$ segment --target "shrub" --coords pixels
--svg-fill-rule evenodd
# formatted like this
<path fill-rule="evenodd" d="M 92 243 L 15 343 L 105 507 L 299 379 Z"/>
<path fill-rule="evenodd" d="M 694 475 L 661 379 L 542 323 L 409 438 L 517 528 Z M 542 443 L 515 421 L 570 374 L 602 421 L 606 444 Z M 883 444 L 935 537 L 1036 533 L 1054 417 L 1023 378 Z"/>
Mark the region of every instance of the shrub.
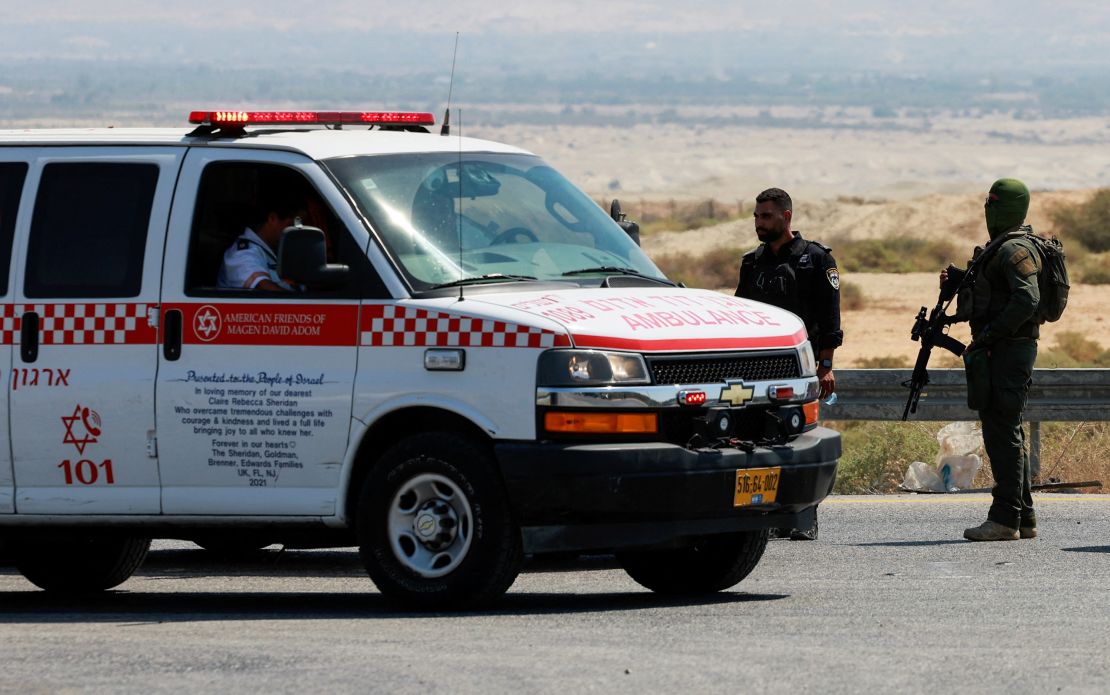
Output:
<path fill-rule="evenodd" d="M 945 239 L 923 239 L 911 237 L 896 236 L 888 238 L 841 242 L 834 251 L 840 267 L 848 272 L 889 272 L 898 273 L 928 271 L 942 268 L 955 260 L 966 256 L 966 250 L 961 251 L 952 241 Z"/>
<path fill-rule="evenodd" d="M 857 284 L 842 281 L 840 287 L 841 310 L 859 310 L 865 307 L 866 301 L 863 292 Z"/>
<path fill-rule="evenodd" d="M 665 231 L 684 231 L 698 229 L 719 224 L 752 214 L 750 208 L 746 208 L 742 201 L 731 204 L 711 199 L 696 201 L 641 201 L 637 203 L 625 200 L 622 204 L 623 209 L 629 218 L 638 222 L 642 235 L 646 236 Z M 609 211 L 609 202 L 599 200 L 599 204 L 604 210 Z"/>
<path fill-rule="evenodd" d="M 944 423 L 920 422 L 857 422 L 827 423 L 840 431 L 843 439 L 843 453 L 840 459 L 834 493 L 839 494 L 883 494 L 897 491 L 911 461 L 933 462 L 939 449 L 935 436 Z"/>
<path fill-rule="evenodd" d="M 1057 333 L 1054 347 L 1039 352 L 1036 363 L 1036 367 L 1049 368 L 1110 367 L 1110 351 L 1105 350 L 1100 344 L 1087 338 L 1084 334 L 1074 331 Z"/>
<path fill-rule="evenodd" d="M 1110 268 L 1099 266 L 1091 266 L 1084 269 L 1080 276 L 1080 281 L 1086 284 L 1101 285 L 1106 284 L 1110 284 Z"/>
<path fill-rule="evenodd" d="M 1096 191 L 1087 202 L 1074 206 L 1058 206 L 1049 213 L 1055 227 L 1072 239 L 1076 240 L 1088 249 L 1098 252 L 1110 250 L 1110 188 L 1104 188 Z"/>
<path fill-rule="evenodd" d="M 912 366 L 910 361 L 907 357 L 898 355 L 881 356 L 864 358 L 857 359 L 855 363 L 857 368 L 872 369 L 885 369 L 908 368 Z"/>
<path fill-rule="evenodd" d="M 671 279 L 689 286 L 713 289 L 733 288 L 737 285 L 740 259 L 744 251 L 737 248 L 717 248 L 701 256 L 694 256 L 686 253 L 668 254 L 653 259 L 659 268 Z"/>

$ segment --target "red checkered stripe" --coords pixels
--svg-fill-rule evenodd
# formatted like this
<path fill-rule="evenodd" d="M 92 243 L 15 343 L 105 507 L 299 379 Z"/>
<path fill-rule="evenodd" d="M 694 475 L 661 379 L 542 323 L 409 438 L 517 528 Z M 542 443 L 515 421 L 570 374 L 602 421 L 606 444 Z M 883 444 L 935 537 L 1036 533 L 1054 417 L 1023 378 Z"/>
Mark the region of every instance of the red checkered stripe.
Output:
<path fill-rule="evenodd" d="M 476 318 L 417 308 L 394 305 L 372 305 L 363 308 L 362 326 L 370 328 L 361 332 L 360 346 L 472 347 L 545 348 L 570 345 L 566 335 L 543 329 L 500 321 Z"/>
<path fill-rule="evenodd" d="M 154 344 L 157 339 L 157 331 L 148 318 L 148 311 L 154 309 L 155 305 L 142 303 L 134 304 L 117 304 L 89 303 L 85 304 L 2 304 L 0 338 L 4 344 L 18 344 L 22 318 L 27 311 L 39 314 L 40 328 L 40 343 L 44 345 L 67 345 L 90 344 L 118 345 L 125 344 Z"/>

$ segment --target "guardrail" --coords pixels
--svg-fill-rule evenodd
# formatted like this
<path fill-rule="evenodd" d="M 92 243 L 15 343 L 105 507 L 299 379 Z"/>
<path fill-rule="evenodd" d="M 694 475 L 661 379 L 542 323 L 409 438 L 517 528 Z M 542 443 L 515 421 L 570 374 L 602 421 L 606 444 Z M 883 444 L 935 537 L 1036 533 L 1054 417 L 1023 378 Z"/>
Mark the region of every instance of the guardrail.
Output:
<path fill-rule="evenodd" d="M 1024 419 L 1030 423 L 1030 452 L 1032 473 L 1037 474 L 1040 468 L 1040 423 L 1056 421 L 1110 421 L 1110 369 L 1035 369 Z M 825 420 L 872 420 L 897 421 L 901 419 L 908 394 L 902 383 L 910 378 L 912 369 L 836 369 L 837 401 L 834 405 L 821 405 L 821 417 Z M 916 414 L 909 415 L 911 420 L 941 421 L 977 421 L 977 412 L 966 407 L 966 381 L 963 369 L 929 369 L 930 384 L 923 390 Z"/>

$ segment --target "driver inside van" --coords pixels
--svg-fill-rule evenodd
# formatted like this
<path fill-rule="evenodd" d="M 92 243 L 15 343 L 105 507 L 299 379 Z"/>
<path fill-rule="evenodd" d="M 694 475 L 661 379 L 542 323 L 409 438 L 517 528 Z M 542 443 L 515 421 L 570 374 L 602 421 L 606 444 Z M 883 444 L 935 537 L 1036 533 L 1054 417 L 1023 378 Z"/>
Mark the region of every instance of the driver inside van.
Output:
<path fill-rule="evenodd" d="M 277 186 L 266 190 L 249 226 L 231 245 L 224 254 L 217 281 L 218 287 L 225 289 L 258 289 L 270 291 L 294 291 L 300 289 L 297 285 L 279 276 L 277 252 L 283 230 L 294 225 L 297 219 L 305 216 L 307 205 L 300 192 L 284 186 Z"/>

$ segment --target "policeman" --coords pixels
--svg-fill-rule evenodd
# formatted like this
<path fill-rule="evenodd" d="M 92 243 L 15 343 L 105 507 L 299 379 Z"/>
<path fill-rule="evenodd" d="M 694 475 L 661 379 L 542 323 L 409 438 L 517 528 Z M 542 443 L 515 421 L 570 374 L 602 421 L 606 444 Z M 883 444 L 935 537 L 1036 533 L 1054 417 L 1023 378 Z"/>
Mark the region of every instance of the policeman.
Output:
<path fill-rule="evenodd" d="M 1024 224 L 1030 202 L 1029 190 L 1020 180 L 1005 178 L 994 182 L 985 201 L 986 226 L 992 242 L 997 240 L 970 292 L 960 297 L 961 303 L 971 299 L 970 320 L 972 341 L 964 355 L 967 376 L 969 406 L 977 410 L 982 424 L 984 442 L 995 482 L 987 521 L 977 527 L 966 529 L 963 537 L 973 541 L 994 541 L 1036 537 L 1037 533 L 1031 493 L 1030 463 L 1021 422 L 1036 357 L 1040 323 L 1037 312 L 1040 296 L 1037 277 L 1041 264 L 1040 254 L 1027 236 L 1033 230 Z M 966 315 L 966 307 L 961 306 L 958 315 Z"/>
<path fill-rule="evenodd" d="M 793 312 L 803 320 L 814 352 L 818 359 L 817 375 L 820 383 L 821 397 L 826 399 L 835 389 L 835 379 L 832 368 L 834 352 L 844 341 L 840 325 L 840 276 L 830 248 L 817 242 L 803 239 L 798 232 L 789 230 L 792 217 L 792 200 L 786 192 L 777 188 L 770 188 L 757 195 L 754 215 L 756 235 L 763 244 L 742 257 L 736 296 L 764 302 Z"/>
<path fill-rule="evenodd" d="M 222 288 L 247 289 L 258 289 L 272 291 L 290 291 L 300 289 L 278 275 L 277 250 L 285 227 L 293 226 L 297 218 L 305 215 L 305 201 L 289 187 L 278 186 L 262 192 L 263 199 L 250 226 L 239 236 L 225 252 L 216 284 Z"/>
<path fill-rule="evenodd" d="M 802 238 L 798 232 L 791 231 L 792 201 L 786 191 L 771 187 L 757 195 L 754 215 L 756 235 L 762 244 L 742 257 L 736 296 L 760 301 L 791 311 L 801 318 L 806 328 L 812 349 L 818 360 L 817 374 L 822 399 L 834 393 L 833 354 L 843 341 L 840 320 L 839 273 L 830 249 L 822 244 Z M 815 540 L 817 536 L 816 509 L 811 526 L 803 529 L 780 529 L 777 535 L 788 535 L 793 540 Z"/>

